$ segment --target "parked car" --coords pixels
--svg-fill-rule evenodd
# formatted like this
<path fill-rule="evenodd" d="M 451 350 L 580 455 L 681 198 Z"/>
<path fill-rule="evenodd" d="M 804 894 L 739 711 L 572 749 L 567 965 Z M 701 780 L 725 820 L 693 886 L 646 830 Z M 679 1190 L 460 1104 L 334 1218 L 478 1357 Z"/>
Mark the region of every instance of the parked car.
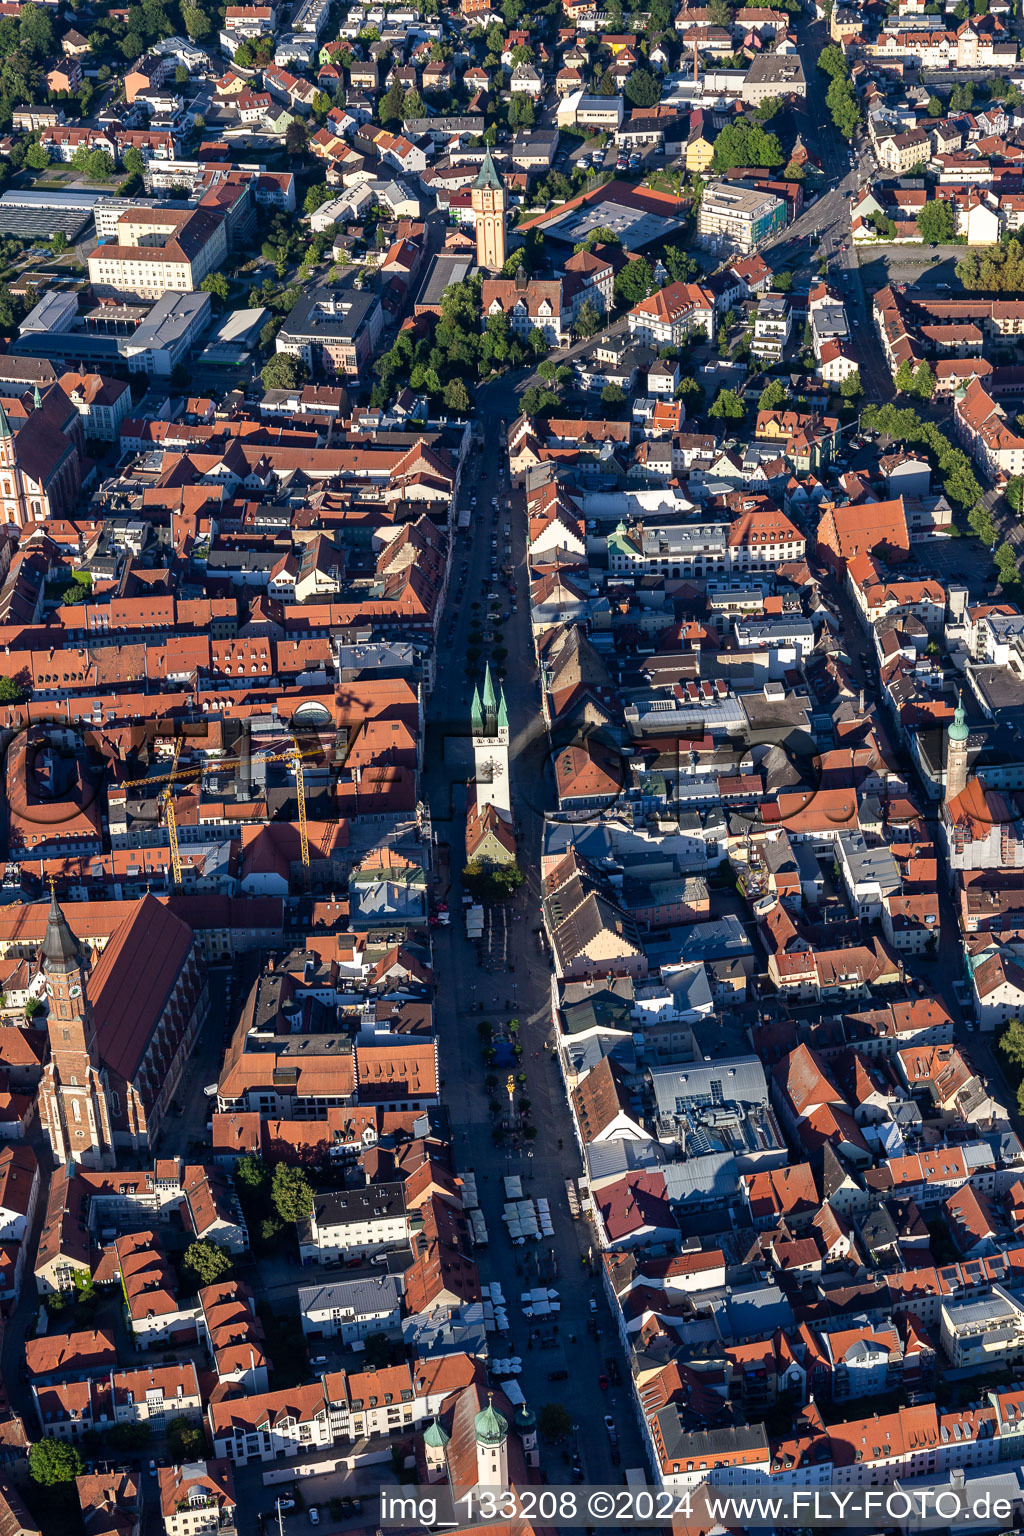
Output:
<path fill-rule="evenodd" d="M 320 1518 L 317 1506 L 310 1506 L 308 1512 L 309 1520 L 311 1524 L 315 1526 L 319 1524 Z"/>

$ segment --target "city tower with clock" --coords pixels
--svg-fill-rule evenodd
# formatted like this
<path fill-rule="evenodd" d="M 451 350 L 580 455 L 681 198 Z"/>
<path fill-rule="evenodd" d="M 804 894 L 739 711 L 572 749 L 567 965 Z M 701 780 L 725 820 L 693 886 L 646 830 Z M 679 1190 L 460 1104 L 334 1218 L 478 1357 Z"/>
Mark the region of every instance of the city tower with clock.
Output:
<path fill-rule="evenodd" d="M 89 967 L 53 893 L 41 951 L 48 1011 L 47 1020 L 50 1055 L 39 1089 L 40 1116 L 57 1164 L 73 1161 L 93 1170 L 115 1167 L 112 1120 L 105 1076 L 101 1067 L 96 1030 L 87 990 Z"/>
<path fill-rule="evenodd" d="M 509 749 L 510 731 L 504 695 L 500 687 L 496 694 L 489 666 L 485 669 L 483 692 L 474 689 L 471 707 L 471 729 L 473 746 L 476 807 L 481 812 L 486 805 L 493 805 L 504 819 L 511 821 L 511 796 L 509 778 Z"/>

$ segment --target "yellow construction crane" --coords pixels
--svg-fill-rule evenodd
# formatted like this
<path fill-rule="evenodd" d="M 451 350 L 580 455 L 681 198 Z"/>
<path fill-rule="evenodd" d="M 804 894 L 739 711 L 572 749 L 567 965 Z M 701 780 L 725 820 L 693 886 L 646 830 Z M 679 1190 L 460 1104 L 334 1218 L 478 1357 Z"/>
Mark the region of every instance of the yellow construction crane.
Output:
<path fill-rule="evenodd" d="M 121 788 L 147 788 L 160 784 L 164 785 L 159 796 L 159 802 L 163 807 L 168 830 L 174 884 L 177 889 L 183 883 L 176 822 L 173 804 L 173 783 L 201 779 L 211 772 L 234 771 L 235 764 L 228 760 L 178 772 L 177 765 L 183 737 L 177 736 L 170 773 L 131 780 L 122 781 Z M 289 762 L 294 770 L 296 782 L 301 858 L 303 866 L 308 869 L 310 862 L 303 764 L 303 759 L 322 755 L 322 748 L 304 752 L 297 746 L 283 752 L 260 754 L 250 760 L 254 763 Z"/>
<path fill-rule="evenodd" d="M 182 873 L 178 841 L 176 820 L 173 803 L 172 783 L 168 781 L 160 797 L 164 807 L 167 825 L 172 866 L 173 886 L 176 891 L 182 888 Z M 176 773 L 183 737 L 178 734 L 175 743 L 170 778 L 173 782 Z"/>

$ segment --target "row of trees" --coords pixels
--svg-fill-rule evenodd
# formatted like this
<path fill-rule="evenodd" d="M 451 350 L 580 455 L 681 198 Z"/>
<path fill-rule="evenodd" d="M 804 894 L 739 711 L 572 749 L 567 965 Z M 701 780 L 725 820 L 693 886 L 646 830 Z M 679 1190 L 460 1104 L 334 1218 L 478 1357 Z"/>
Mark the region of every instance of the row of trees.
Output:
<path fill-rule="evenodd" d="M 981 533 L 975 522 L 975 510 L 983 493 L 966 454 L 951 443 L 946 435 L 932 422 L 923 420 L 913 408 L 885 404 L 865 407 L 861 419 L 863 430 L 875 432 L 908 446 L 921 446 L 926 450 L 943 482 L 944 494 L 961 507 L 970 509 L 968 519 L 973 531 Z M 994 543 L 994 536 L 985 542 Z"/>
<path fill-rule="evenodd" d="M 994 293 L 1004 292 L 1018 293 L 1024 290 L 1024 244 L 1018 238 L 1010 238 L 996 245 L 977 251 L 971 250 L 956 266 L 956 276 L 967 290 Z"/>
<path fill-rule="evenodd" d="M 839 46 L 831 44 L 824 48 L 818 60 L 818 67 L 830 76 L 830 83 L 826 95 L 826 102 L 836 129 L 848 140 L 852 139 L 861 120 L 860 109 L 854 92 L 846 60 Z"/>

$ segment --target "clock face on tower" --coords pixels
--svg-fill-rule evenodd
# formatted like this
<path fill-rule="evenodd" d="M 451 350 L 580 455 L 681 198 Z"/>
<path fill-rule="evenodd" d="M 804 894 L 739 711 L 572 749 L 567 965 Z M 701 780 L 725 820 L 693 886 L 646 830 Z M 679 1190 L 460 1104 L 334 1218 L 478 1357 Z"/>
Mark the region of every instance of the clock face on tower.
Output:
<path fill-rule="evenodd" d="M 69 997 L 73 999 L 80 997 L 83 990 L 80 985 L 74 984 L 69 989 Z"/>
<path fill-rule="evenodd" d="M 47 996 L 52 998 L 54 994 L 54 989 L 52 983 L 48 982 L 45 985 L 45 989 Z"/>

